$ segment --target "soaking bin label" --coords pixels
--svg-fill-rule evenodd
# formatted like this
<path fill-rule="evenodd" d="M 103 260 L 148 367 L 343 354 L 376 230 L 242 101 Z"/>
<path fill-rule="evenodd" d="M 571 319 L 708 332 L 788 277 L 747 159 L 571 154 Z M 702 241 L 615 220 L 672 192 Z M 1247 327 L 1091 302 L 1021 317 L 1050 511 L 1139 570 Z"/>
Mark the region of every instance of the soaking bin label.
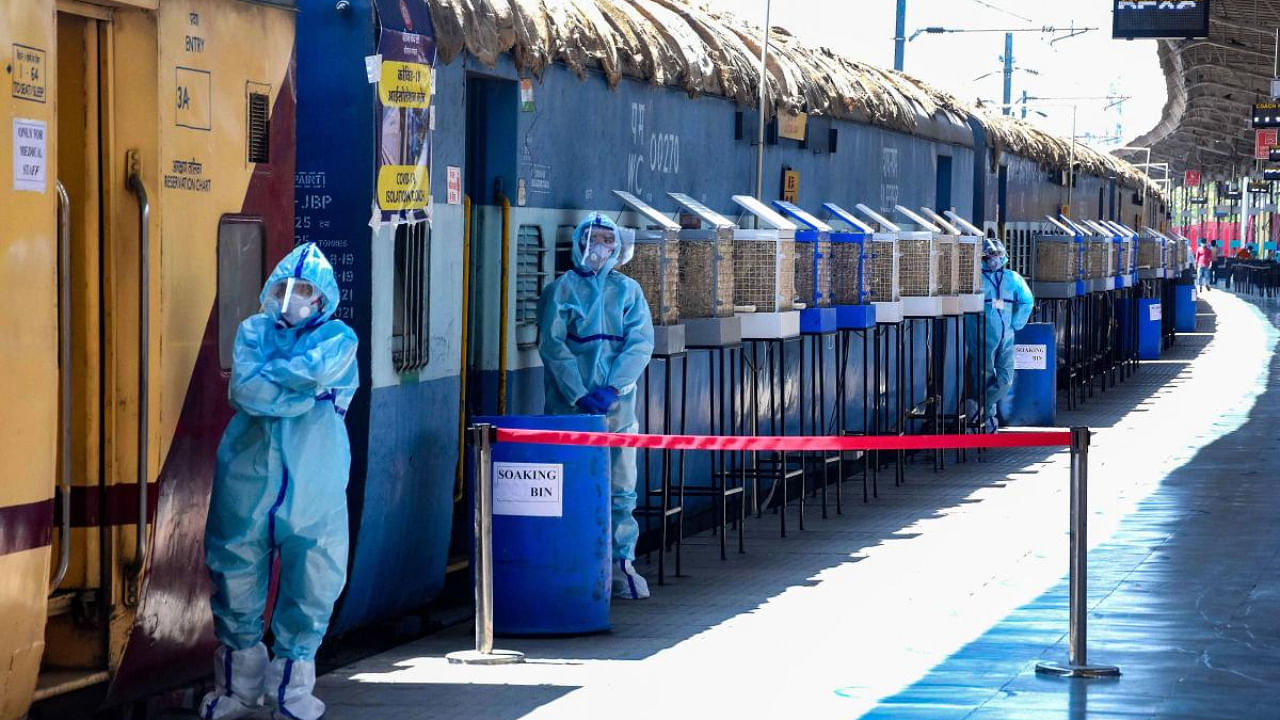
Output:
<path fill-rule="evenodd" d="M 493 467 L 493 515 L 502 515 L 536 517 L 561 517 L 563 513 L 563 464 L 520 463 L 494 462 Z"/>

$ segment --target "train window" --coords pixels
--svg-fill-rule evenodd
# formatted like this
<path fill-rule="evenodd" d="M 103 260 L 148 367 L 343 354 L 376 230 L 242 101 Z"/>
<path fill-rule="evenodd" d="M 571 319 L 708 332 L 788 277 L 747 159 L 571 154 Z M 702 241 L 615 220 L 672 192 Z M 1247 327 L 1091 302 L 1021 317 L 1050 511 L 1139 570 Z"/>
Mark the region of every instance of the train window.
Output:
<path fill-rule="evenodd" d="M 429 312 L 430 230 L 427 222 L 398 224 L 395 233 L 392 332 L 392 361 L 397 372 L 408 372 L 422 369 L 428 364 Z"/>
<path fill-rule="evenodd" d="M 248 161 L 254 163 L 264 163 L 269 162 L 269 95 L 261 93 L 249 92 L 248 97 L 247 135 Z"/>
<path fill-rule="evenodd" d="M 555 275 L 558 276 L 573 269 L 574 265 L 572 247 L 572 237 L 575 226 L 571 225 L 560 225 L 557 229 L 557 235 L 555 251 Z"/>
<path fill-rule="evenodd" d="M 265 226 L 260 218 L 240 216 L 222 216 L 218 229 L 218 308 L 219 363 L 223 371 L 230 371 L 234 344 L 239 323 L 259 309 L 259 296 L 264 278 Z"/>
<path fill-rule="evenodd" d="M 515 315 L 517 346 L 523 348 L 536 347 L 538 340 L 538 322 L 537 311 L 538 299 L 552 277 L 545 267 L 544 257 L 548 253 L 541 227 L 536 225 L 521 225 L 518 230 L 516 264 L 516 302 Z"/>

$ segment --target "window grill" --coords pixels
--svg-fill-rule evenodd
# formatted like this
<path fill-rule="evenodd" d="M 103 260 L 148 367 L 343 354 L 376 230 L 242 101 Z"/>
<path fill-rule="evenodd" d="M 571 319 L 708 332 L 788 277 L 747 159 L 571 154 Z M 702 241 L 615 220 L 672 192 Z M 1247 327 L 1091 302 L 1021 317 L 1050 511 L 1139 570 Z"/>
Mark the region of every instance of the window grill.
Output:
<path fill-rule="evenodd" d="M 545 256 L 549 253 L 540 225 L 522 225 L 518 227 L 516 261 L 516 300 L 515 315 L 517 347 L 523 349 L 536 347 L 538 340 L 538 325 L 537 308 L 540 295 L 551 279 L 551 274 L 545 270 Z"/>
<path fill-rule="evenodd" d="M 425 222 L 400 224 L 395 229 L 392 359 L 396 372 L 409 372 L 423 369 L 429 362 L 429 299 L 430 233 L 429 224 Z"/>
<path fill-rule="evenodd" d="M 1029 276 L 1031 268 L 1032 249 L 1031 232 L 1024 232 L 1006 231 L 1008 236 L 1005 242 L 1009 268 L 1024 276 Z"/>
<path fill-rule="evenodd" d="M 261 93 L 250 92 L 248 96 L 247 140 L 248 156 L 248 161 L 254 163 L 264 163 L 269 162 L 269 95 Z"/>

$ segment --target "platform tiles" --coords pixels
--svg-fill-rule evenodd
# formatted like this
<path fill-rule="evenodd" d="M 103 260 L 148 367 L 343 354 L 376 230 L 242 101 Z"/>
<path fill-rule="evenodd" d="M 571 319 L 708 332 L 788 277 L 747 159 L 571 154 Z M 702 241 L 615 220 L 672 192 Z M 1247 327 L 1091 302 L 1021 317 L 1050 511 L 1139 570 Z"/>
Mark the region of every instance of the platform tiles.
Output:
<path fill-rule="evenodd" d="M 472 646 L 471 627 L 459 626 L 329 673 L 320 679 L 317 692 L 329 705 L 328 720 L 379 718 L 588 719 L 711 717 L 760 718 L 1255 718 L 1280 709 L 1280 528 L 1280 484 L 1259 457 L 1280 457 L 1275 349 L 1280 306 L 1252 305 L 1226 293 L 1212 293 L 1200 306 L 1203 333 L 1183 335 L 1164 357 L 1075 412 L 1059 413 L 1064 425 L 1086 424 L 1098 429 L 1090 462 L 1090 658 L 1122 666 L 1123 678 L 1095 684 L 1035 677 L 1035 660 L 1065 658 L 1068 479 L 1066 453 L 1043 450 L 995 451 L 935 474 L 924 459 L 909 467 L 905 486 L 893 488 L 891 473 L 881 475 L 880 497 L 864 506 L 857 481 L 846 484 L 844 514 L 822 521 L 811 500 L 804 533 L 797 531 L 793 502 L 787 539 L 779 539 L 776 514 L 748 520 L 747 554 L 720 561 L 715 537 L 692 537 L 685 545 L 685 576 L 656 586 L 651 601 L 614 604 L 612 633 L 575 638 L 501 639 L 498 646 L 524 651 L 529 662 L 515 667 L 449 666 L 444 654 Z M 656 566 L 639 560 L 638 568 L 656 576 Z"/>

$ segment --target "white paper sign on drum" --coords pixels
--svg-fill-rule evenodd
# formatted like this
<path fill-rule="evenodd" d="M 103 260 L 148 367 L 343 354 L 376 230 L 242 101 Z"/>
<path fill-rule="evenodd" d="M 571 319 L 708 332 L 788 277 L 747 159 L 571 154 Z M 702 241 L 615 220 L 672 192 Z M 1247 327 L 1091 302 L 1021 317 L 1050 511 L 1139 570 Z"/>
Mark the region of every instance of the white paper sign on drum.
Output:
<path fill-rule="evenodd" d="M 493 467 L 493 515 L 536 517 L 563 517 L 563 464 L 555 464 L 494 462 Z"/>

